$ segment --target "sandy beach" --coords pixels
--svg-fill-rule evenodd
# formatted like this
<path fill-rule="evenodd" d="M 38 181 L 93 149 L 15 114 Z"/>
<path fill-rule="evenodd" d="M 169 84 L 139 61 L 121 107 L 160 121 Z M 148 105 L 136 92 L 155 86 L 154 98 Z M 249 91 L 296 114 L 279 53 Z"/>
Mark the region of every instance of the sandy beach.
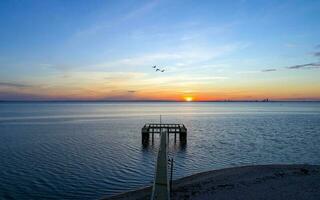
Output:
<path fill-rule="evenodd" d="M 194 199 L 198 200 L 213 199 L 217 200 L 234 199 L 269 199 L 278 200 L 282 199 L 309 200 L 313 200 L 320 199 L 320 165 L 258 165 L 256 166 L 247 166 L 223 169 L 204 172 L 176 180 L 173 183 L 172 199 Z M 124 199 L 135 200 L 150 199 L 151 187 L 146 187 L 137 190 L 124 193 L 115 196 L 102 198 L 108 200 Z"/>

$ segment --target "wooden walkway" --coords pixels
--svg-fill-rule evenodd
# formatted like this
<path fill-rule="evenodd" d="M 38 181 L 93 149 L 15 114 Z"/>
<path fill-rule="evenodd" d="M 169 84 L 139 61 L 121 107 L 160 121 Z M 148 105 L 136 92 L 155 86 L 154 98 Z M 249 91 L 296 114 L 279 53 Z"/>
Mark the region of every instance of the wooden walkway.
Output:
<path fill-rule="evenodd" d="M 149 142 L 150 134 L 152 137 L 152 144 L 154 141 L 154 134 L 160 134 L 160 144 L 157 159 L 155 171 L 155 177 L 152 192 L 151 200 L 170 200 L 170 187 L 168 179 L 168 153 L 169 135 L 174 133 L 174 141 L 176 144 L 176 137 L 178 133 L 179 135 L 180 143 L 183 147 L 186 143 L 187 137 L 187 128 L 182 124 L 171 124 L 153 123 L 151 124 L 145 124 L 141 130 L 142 138 L 142 142 L 144 146 L 148 146 Z"/>
<path fill-rule="evenodd" d="M 168 137 L 167 130 L 165 129 L 161 129 L 160 138 L 160 144 L 158 153 L 156 166 L 155 173 L 155 177 L 152 192 L 151 200 L 169 200 L 170 198 L 170 190 L 168 178 L 168 147 L 167 149 L 168 143 Z"/>

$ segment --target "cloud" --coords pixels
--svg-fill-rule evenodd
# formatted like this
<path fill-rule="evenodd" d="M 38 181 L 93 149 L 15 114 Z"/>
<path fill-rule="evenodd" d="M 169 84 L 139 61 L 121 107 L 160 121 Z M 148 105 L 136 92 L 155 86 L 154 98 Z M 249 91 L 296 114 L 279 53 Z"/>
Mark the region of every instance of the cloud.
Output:
<path fill-rule="evenodd" d="M 106 19 L 95 24 L 82 30 L 81 30 L 73 35 L 76 37 L 90 37 L 93 35 L 106 30 L 111 29 L 124 23 L 140 17 L 140 18 L 143 17 L 150 12 L 159 4 L 159 0 L 154 0 L 148 2 L 137 8 L 128 12 L 120 17 L 112 19 L 113 20 Z"/>
<path fill-rule="evenodd" d="M 159 2 L 158 0 L 152 0 L 154 1 L 150 1 L 142 6 L 138 8 L 137 9 L 130 12 L 122 18 L 122 21 L 126 21 L 137 17 L 142 17 L 151 11 L 156 7 Z"/>
<path fill-rule="evenodd" d="M 154 65 L 160 65 L 170 69 L 171 73 L 173 71 L 183 70 L 187 68 L 194 68 L 194 65 L 196 69 L 205 62 L 209 62 L 213 59 L 225 56 L 237 50 L 246 48 L 250 44 L 246 43 L 232 43 L 224 45 L 213 47 L 215 48 L 202 46 L 198 47 L 175 48 L 174 50 L 167 51 L 163 51 L 143 54 L 135 56 L 121 58 L 116 60 L 108 61 L 92 65 L 89 67 L 99 70 L 113 70 L 125 67 L 150 67 Z"/>
<path fill-rule="evenodd" d="M 229 77 L 221 76 L 201 76 L 179 75 L 175 75 L 173 76 L 155 77 L 151 77 L 147 79 L 142 80 L 142 81 L 139 86 L 144 85 L 150 87 L 150 85 L 152 85 L 160 87 L 164 87 L 170 86 L 166 89 L 172 89 L 176 87 L 181 87 L 179 86 L 186 87 L 187 85 L 198 84 L 196 85 L 203 84 L 209 84 L 213 82 L 217 82 L 222 81 L 229 79 Z"/>
<path fill-rule="evenodd" d="M 31 87 L 30 85 L 18 83 L 4 82 L 0 82 L 0 87 L 11 87 L 20 88 L 24 88 Z"/>
<path fill-rule="evenodd" d="M 294 69 L 296 70 L 301 69 L 320 69 L 320 61 L 316 62 L 309 63 L 303 64 L 295 65 L 284 67 L 287 69 L 291 69 L 289 70 Z M 263 72 L 268 72 L 277 71 L 277 69 L 273 68 L 271 69 L 267 69 L 261 71 Z M 320 58 L 320 52 L 316 52 L 312 54 L 315 55 L 313 56 Z M 314 47 L 316 48 L 320 48 L 320 44 L 319 44 Z"/>
<path fill-rule="evenodd" d="M 294 48 L 298 46 L 297 44 L 293 43 L 288 43 L 284 45 L 289 48 Z"/>
<path fill-rule="evenodd" d="M 306 64 L 296 65 L 285 67 L 288 69 L 315 69 L 320 68 L 320 63 L 308 63 Z"/>
<path fill-rule="evenodd" d="M 243 70 L 245 71 L 241 71 L 235 72 L 238 74 L 256 74 L 261 72 L 262 71 L 254 70 Z"/>
<path fill-rule="evenodd" d="M 126 92 L 131 93 L 136 93 L 138 91 L 133 90 L 129 90 Z"/>
<path fill-rule="evenodd" d="M 44 96 L 29 93 L 25 93 L 13 91 L 1 91 L 0 94 L 0 100 L 2 101 L 6 101 L 27 100 L 47 100 L 49 99 Z"/>
<path fill-rule="evenodd" d="M 93 66 L 93 67 L 102 68 L 115 68 L 122 67 L 126 66 L 127 67 L 146 66 L 155 65 L 153 64 L 161 61 L 164 61 L 182 59 L 184 55 L 177 53 L 169 54 L 171 53 L 155 53 L 153 54 L 147 54 L 139 56 L 133 57 L 124 58 L 117 60 L 112 61 L 98 64 Z"/>
<path fill-rule="evenodd" d="M 316 52 L 315 51 L 314 56 L 319 57 L 320 57 L 320 52 Z"/>
<path fill-rule="evenodd" d="M 79 69 L 80 67 L 80 69 L 84 67 L 83 65 L 73 64 L 57 63 L 53 64 L 41 64 L 40 66 L 46 69 L 52 69 L 66 73 L 67 73 L 74 70 L 75 69 Z"/>
<path fill-rule="evenodd" d="M 275 68 L 271 69 L 265 69 L 261 71 L 263 72 L 270 72 L 277 71 L 277 69 L 273 69 Z"/>
<path fill-rule="evenodd" d="M 131 80 L 137 80 L 141 79 L 147 75 L 145 73 L 131 72 L 107 72 L 109 73 L 104 73 L 104 77 L 103 79 L 109 82 L 125 82 Z"/>

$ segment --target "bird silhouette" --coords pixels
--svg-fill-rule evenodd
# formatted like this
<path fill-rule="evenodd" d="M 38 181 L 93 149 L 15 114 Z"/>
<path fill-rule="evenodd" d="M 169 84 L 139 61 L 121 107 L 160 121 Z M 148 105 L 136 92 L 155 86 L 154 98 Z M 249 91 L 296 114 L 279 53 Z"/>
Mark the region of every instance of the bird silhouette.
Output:
<path fill-rule="evenodd" d="M 161 72 L 165 72 L 165 69 L 158 68 L 156 65 L 152 66 L 152 68 L 154 68 L 157 73 L 158 71 Z"/>

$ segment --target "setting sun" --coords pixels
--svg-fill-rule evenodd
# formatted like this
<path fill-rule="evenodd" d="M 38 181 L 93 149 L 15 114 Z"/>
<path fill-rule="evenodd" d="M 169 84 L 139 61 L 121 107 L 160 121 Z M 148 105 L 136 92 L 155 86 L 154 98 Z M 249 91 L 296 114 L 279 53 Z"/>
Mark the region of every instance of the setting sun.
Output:
<path fill-rule="evenodd" d="M 185 97 L 185 101 L 189 102 L 193 101 L 193 97 Z"/>

